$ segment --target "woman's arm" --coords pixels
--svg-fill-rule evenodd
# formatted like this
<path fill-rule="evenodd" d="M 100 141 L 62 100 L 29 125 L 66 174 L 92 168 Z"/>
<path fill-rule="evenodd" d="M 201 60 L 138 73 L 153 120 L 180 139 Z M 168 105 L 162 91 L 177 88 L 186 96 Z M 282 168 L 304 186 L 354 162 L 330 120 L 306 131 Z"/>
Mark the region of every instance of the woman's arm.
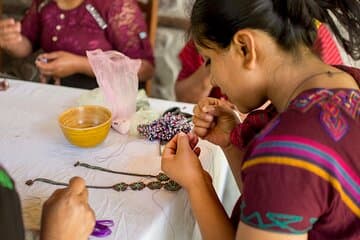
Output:
<path fill-rule="evenodd" d="M 227 147 L 222 149 L 226 157 L 230 167 L 233 175 L 238 186 L 240 190 L 240 192 L 242 192 L 242 188 L 243 186 L 241 178 L 241 167 L 243 160 L 243 159 L 245 152 L 234 145 L 233 146 L 232 144 Z"/>
<path fill-rule="evenodd" d="M 153 64 L 152 64 L 147 60 L 142 59 L 142 61 L 138 74 L 139 82 L 145 82 L 150 79 L 153 78 L 155 70 Z"/>
<path fill-rule="evenodd" d="M 204 64 L 198 70 L 188 77 L 184 79 L 176 81 L 175 86 L 175 91 L 176 97 L 178 101 L 186 102 L 195 103 L 209 95 L 212 88 L 212 86 L 210 82 L 209 73 Z"/>
<path fill-rule="evenodd" d="M 240 222 L 238 228 L 236 235 L 236 240 L 257 240 L 261 239 L 268 240 L 308 240 L 307 233 L 301 234 L 294 234 L 278 233 L 274 232 L 266 231 L 252 227 L 243 223 L 244 222 Z"/>
<path fill-rule="evenodd" d="M 5 48 L 3 48 L 8 54 L 14 57 L 19 58 L 23 58 L 29 56 L 32 52 L 32 46 L 30 42 L 25 36 L 21 36 L 21 40 L 18 43 L 9 45 Z"/>
<path fill-rule="evenodd" d="M 21 34 L 21 24 L 13 19 L 3 19 L 5 20 L 0 20 L 0 47 L 10 55 L 14 57 L 20 58 L 27 57 L 32 51 L 32 46 L 28 38 Z"/>
<path fill-rule="evenodd" d="M 139 7 L 136 1 L 112 0 L 111 6 L 106 14 L 106 21 L 109 25 L 106 31 L 109 42 L 111 42 L 114 49 L 133 59 L 141 59 L 142 63 L 138 75 L 140 82 L 144 82 L 150 79 L 154 76 L 154 57 L 153 50 L 148 37 L 146 24 L 143 13 Z"/>
<path fill-rule="evenodd" d="M 203 240 L 218 239 L 225 240 L 227 239 L 235 239 L 235 231 L 212 185 L 211 178 L 207 172 L 203 170 L 201 163 L 198 157 L 200 153 L 200 148 L 197 146 L 198 140 L 197 136 L 191 133 L 185 135 L 184 133 L 180 133 L 167 143 L 162 155 L 162 170 L 172 179 L 178 183 L 187 191 L 193 212 L 199 224 Z"/>
<path fill-rule="evenodd" d="M 236 231 L 233 227 L 212 185 L 206 172 L 204 172 L 204 181 L 197 184 L 194 184 L 192 188 L 188 189 L 188 194 L 193 212 L 198 223 L 201 231 L 202 239 L 206 240 L 210 240 L 212 239 L 217 240 L 219 239 L 224 240 L 231 239 L 231 240 L 235 239 L 235 233 Z"/>

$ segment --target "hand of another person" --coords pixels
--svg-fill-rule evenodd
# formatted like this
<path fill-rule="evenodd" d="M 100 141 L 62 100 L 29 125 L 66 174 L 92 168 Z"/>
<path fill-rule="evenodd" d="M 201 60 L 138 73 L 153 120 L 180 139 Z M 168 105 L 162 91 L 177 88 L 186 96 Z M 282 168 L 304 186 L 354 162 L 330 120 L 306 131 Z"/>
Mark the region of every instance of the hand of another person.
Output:
<path fill-rule="evenodd" d="M 80 60 L 84 57 L 63 51 L 55 51 L 57 52 L 45 53 L 39 55 L 36 61 L 36 65 L 42 75 L 47 76 L 58 78 L 66 77 L 74 74 L 78 73 L 79 66 Z"/>
<path fill-rule="evenodd" d="M 197 71 L 198 71 L 198 79 L 202 82 L 200 82 L 204 87 L 205 89 L 205 85 L 209 90 L 211 90 L 213 86 L 211 82 L 209 67 L 205 65 L 207 64 L 202 64 Z"/>
<path fill-rule="evenodd" d="M 179 133 L 172 139 L 167 143 L 163 152 L 162 157 L 162 170 L 172 179 L 178 183 L 187 190 L 191 188 L 196 186 L 199 181 L 211 182 L 211 178 L 203 169 L 201 165 L 200 161 L 198 157 L 200 153 L 200 148 L 196 146 L 198 142 L 198 139 L 196 135 L 191 133 L 187 134 L 183 133 Z"/>
<path fill-rule="evenodd" d="M 6 50 L 9 46 L 19 43 L 22 39 L 21 28 L 21 23 L 14 20 L 15 19 L 9 18 L 11 19 L 6 19 L 0 20 L 0 46 L 1 48 Z"/>
<path fill-rule="evenodd" d="M 220 146 L 220 147 L 224 148 L 230 145 L 230 134 L 233 128 L 243 120 L 244 118 L 237 109 L 235 105 L 226 100 L 222 99 L 209 98 L 205 98 L 198 103 L 195 107 L 193 112 L 194 112 L 193 120 L 194 126 L 194 133 L 200 137 Z"/>
<path fill-rule="evenodd" d="M 56 190 L 44 204 L 42 213 L 41 226 L 41 240 L 87 240 L 94 228 L 95 224 L 95 216 L 93 211 L 88 204 L 88 192 L 85 186 L 85 183 L 83 179 L 78 177 L 74 177 L 70 181 L 69 187 Z"/>

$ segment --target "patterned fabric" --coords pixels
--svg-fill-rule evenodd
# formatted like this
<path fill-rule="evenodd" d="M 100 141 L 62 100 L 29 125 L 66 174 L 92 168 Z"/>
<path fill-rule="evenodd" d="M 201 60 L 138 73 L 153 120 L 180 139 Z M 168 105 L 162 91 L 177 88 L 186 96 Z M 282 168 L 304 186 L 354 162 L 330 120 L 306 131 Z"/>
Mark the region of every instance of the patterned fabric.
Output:
<path fill-rule="evenodd" d="M 308 232 L 312 227 L 305 228 L 307 229 L 297 230 L 290 225 L 303 222 L 304 218 L 301 216 L 294 215 L 282 214 L 267 212 L 265 216 L 266 220 L 264 220 L 259 212 L 255 212 L 250 215 L 246 216 L 245 217 L 244 210 L 246 207 L 246 203 L 243 201 L 240 208 L 241 210 L 241 220 L 248 225 L 258 227 L 265 230 L 271 230 L 275 228 L 279 228 L 295 234 L 300 234 Z M 316 218 L 309 218 L 309 224 L 313 225 L 317 220 Z"/>
<path fill-rule="evenodd" d="M 0 233 L 1 239 L 11 239 L 21 240 L 25 238 L 24 232 L 24 228 L 22 220 L 21 208 L 20 203 L 19 197 L 17 193 L 14 188 L 14 184 L 10 177 L 4 169 L 0 166 L 0 226 Z"/>
<path fill-rule="evenodd" d="M 201 56 L 198 52 L 193 41 L 189 41 L 182 50 L 179 55 L 179 58 L 181 62 L 182 66 L 180 73 L 179 73 L 177 81 L 181 81 L 191 76 L 204 62 L 203 58 Z M 214 87 L 209 94 L 209 97 L 219 98 L 223 97 L 227 97 L 221 93 L 221 89 L 217 87 Z"/>
<path fill-rule="evenodd" d="M 304 113 L 315 106 L 321 109 L 320 117 L 320 121 L 323 126 L 328 133 L 333 139 L 334 141 L 338 141 L 342 139 L 345 135 L 349 129 L 349 126 L 344 115 L 347 114 L 354 119 L 358 119 L 360 115 L 360 96 L 359 91 L 349 91 L 341 90 L 335 93 L 327 89 L 323 89 L 313 93 L 302 94 L 301 97 L 296 100 L 291 108 L 296 109 Z"/>
<path fill-rule="evenodd" d="M 230 139 L 231 143 L 241 149 L 245 150 L 248 145 L 259 132 L 261 132 L 268 123 L 277 115 L 277 111 L 273 105 L 269 105 L 265 110 L 256 110 L 248 114 L 243 123 L 236 126 L 232 131 L 230 135 Z"/>
<path fill-rule="evenodd" d="M 105 51 L 115 49 L 132 58 L 146 59 L 152 63 L 154 62 L 152 49 L 149 40 L 146 36 L 147 28 L 142 12 L 137 4 L 136 0 L 85 0 L 77 8 L 70 10 L 61 10 L 57 5 L 55 1 L 48 1 L 48 3 L 39 9 L 39 4 L 44 0 L 33 0 L 32 5 L 22 21 L 22 33 L 29 38 L 33 45 L 34 49 L 41 47 L 45 52 L 49 52 L 61 50 L 85 56 L 87 50 L 101 49 Z M 109 26 L 104 30 L 102 29 L 86 8 L 86 4 L 92 4 L 100 15 Z"/>
<path fill-rule="evenodd" d="M 242 196 L 234 210 L 233 220 L 236 221 L 234 214 L 238 214 L 242 222 L 260 229 L 295 234 L 307 232 L 310 240 L 354 240 L 360 238 L 360 150 L 357 146 L 360 138 L 360 91 L 349 89 L 312 89 L 302 93 L 293 100 L 286 111 L 276 116 L 253 140 L 248 146 L 247 152 L 242 167 L 242 178 L 244 186 Z M 352 74 L 360 86 L 359 70 L 341 67 Z"/>

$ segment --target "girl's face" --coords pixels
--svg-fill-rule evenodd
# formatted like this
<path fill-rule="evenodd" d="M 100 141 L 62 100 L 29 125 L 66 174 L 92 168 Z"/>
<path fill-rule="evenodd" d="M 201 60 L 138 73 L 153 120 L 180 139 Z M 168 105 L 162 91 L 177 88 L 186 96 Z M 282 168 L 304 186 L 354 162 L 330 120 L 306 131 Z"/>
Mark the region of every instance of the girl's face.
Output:
<path fill-rule="evenodd" d="M 235 50 L 235 49 L 232 45 L 227 49 L 220 49 L 216 47 L 211 49 L 197 46 L 200 53 L 204 58 L 206 66 L 209 68 L 211 80 L 212 84 L 221 88 L 222 92 L 226 94 L 230 101 L 234 103 L 238 107 L 241 112 L 246 113 L 262 105 L 266 101 L 266 97 L 264 95 L 264 89 L 258 68 L 252 69 L 246 68 L 245 58 L 241 52 Z"/>

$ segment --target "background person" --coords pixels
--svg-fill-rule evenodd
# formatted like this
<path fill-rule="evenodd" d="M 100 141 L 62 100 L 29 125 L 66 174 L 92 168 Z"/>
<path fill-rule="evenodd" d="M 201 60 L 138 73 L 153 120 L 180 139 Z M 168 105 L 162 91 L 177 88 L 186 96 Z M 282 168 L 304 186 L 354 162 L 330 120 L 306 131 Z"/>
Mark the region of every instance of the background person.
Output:
<path fill-rule="evenodd" d="M 86 57 L 86 50 L 102 49 L 103 51 L 112 50 L 117 50 L 131 58 L 142 59 L 142 64 L 138 74 L 140 82 L 144 82 L 152 77 L 154 73 L 154 61 L 153 52 L 147 34 L 147 27 L 142 13 L 136 0 L 37 0 L 33 0 L 32 4 L 21 23 L 11 19 L 0 20 L 0 47 L 14 57 L 22 58 L 27 56 L 40 47 L 45 53 L 40 55 L 36 64 L 44 79 L 52 78 L 61 79 L 61 85 L 91 89 L 97 87 L 94 74 Z"/>

